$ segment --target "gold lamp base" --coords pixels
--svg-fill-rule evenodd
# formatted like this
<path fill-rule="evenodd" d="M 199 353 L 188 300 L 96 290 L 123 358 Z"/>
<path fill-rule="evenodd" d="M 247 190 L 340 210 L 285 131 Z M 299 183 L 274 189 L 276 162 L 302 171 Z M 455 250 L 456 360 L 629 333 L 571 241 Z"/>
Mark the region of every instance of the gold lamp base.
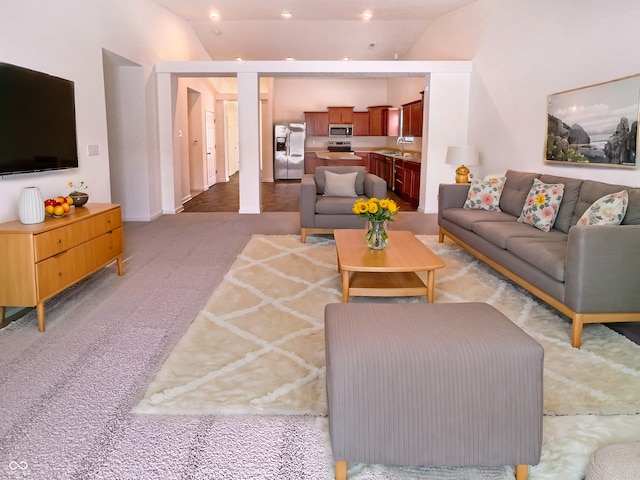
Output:
<path fill-rule="evenodd" d="M 469 183 L 469 179 L 468 176 L 470 172 L 470 171 L 466 166 L 462 165 L 456 169 L 456 183 Z"/>

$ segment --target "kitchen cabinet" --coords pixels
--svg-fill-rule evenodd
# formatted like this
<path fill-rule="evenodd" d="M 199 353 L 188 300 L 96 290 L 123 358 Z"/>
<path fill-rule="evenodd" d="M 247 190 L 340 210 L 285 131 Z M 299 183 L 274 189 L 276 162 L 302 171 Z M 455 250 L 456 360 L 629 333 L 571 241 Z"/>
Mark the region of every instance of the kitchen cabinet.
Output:
<path fill-rule="evenodd" d="M 420 164 L 416 162 L 405 161 L 400 159 L 395 159 L 394 178 L 394 191 L 402 198 L 416 205 L 419 203 L 420 187 Z"/>
<path fill-rule="evenodd" d="M 329 124 L 354 124 L 354 107 L 328 107 Z"/>
<path fill-rule="evenodd" d="M 399 136 L 400 109 L 389 106 L 373 106 L 368 108 L 369 112 L 369 136 Z"/>
<path fill-rule="evenodd" d="M 304 166 L 304 170 L 305 174 L 314 173 L 316 167 L 319 163 L 320 160 L 315 152 L 305 152 Z"/>
<path fill-rule="evenodd" d="M 369 112 L 354 112 L 353 132 L 353 136 L 370 136 L 370 127 Z"/>
<path fill-rule="evenodd" d="M 376 153 L 370 153 L 370 165 L 372 173 L 384 179 L 387 183 L 387 187 L 391 188 L 393 181 L 393 170 L 392 166 L 393 162 L 392 158 L 387 156 Z"/>
<path fill-rule="evenodd" d="M 368 172 L 373 173 L 371 167 L 370 160 L 370 156 L 369 152 L 357 152 L 356 150 L 355 155 L 362 158 L 362 165 L 364 165 L 367 171 Z"/>
<path fill-rule="evenodd" d="M 402 121 L 403 125 L 402 130 L 402 136 L 407 136 L 422 137 L 423 100 L 418 100 L 402 105 Z"/>
<path fill-rule="evenodd" d="M 306 129 L 306 136 L 320 136 L 324 137 L 328 136 L 329 122 L 329 112 L 304 112 L 305 117 Z"/>
<path fill-rule="evenodd" d="M 47 300 L 113 261 L 117 261 L 119 275 L 123 275 L 123 233 L 120 206 L 111 204 L 89 204 L 83 207 L 74 207 L 70 213 L 61 218 L 46 217 L 43 223 L 24 225 L 17 221 L 0 224 L 0 319 L 3 319 L 5 306 L 36 307 L 39 331 L 45 331 L 44 305 Z"/>

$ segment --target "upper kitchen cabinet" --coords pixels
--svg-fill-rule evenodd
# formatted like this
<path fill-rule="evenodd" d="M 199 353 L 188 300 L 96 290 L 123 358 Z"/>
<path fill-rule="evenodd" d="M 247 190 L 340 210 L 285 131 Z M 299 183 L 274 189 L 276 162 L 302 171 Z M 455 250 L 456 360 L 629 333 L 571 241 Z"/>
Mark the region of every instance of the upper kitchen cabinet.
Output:
<path fill-rule="evenodd" d="M 370 125 L 369 112 L 354 112 L 353 131 L 353 136 L 370 136 Z"/>
<path fill-rule="evenodd" d="M 400 114 L 399 108 L 394 108 L 390 106 L 374 106 L 368 107 L 369 113 L 369 136 L 398 136 L 399 132 Z"/>
<path fill-rule="evenodd" d="M 329 128 L 329 112 L 304 112 L 305 117 L 306 129 L 306 136 L 327 136 Z"/>
<path fill-rule="evenodd" d="M 330 124 L 354 124 L 354 107 L 328 107 L 328 111 L 329 121 Z"/>
<path fill-rule="evenodd" d="M 423 102 L 422 99 L 402 105 L 402 136 L 408 136 L 421 137 L 422 135 Z"/>

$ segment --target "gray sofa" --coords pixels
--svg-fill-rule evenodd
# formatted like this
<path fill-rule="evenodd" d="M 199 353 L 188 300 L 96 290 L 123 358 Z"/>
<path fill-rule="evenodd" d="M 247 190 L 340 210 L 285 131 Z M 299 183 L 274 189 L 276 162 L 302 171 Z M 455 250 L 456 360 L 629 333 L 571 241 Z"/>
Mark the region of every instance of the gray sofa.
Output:
<path fill-rule="evenodd" d="M 301 180 L 300 211 L 301 241 L 305 243 L 307 234 L 320 233 L 332 233 L 334 229 L 350 229 L 365 228 L 366 219 L 358 217 L 353 213 L 352 208 L 357 198 L 385 198 L 387 193 L 387 185 L 385 180 L 373 174 L 367 172 L 364 166 L 317 166 L 313 174 L 305 174 Z M 325 171 L 340 174 L 357 172 L 355 183 L 355 196 L 325 196 Z"/>
<path fill-rule="evenodd" d="M 469 184 L 440 185 L 438 203 L 439 242 L 446 236 L 501 273 L 567 316 L 572 320 L 572 346 L 580 348 L 583 324 L 629 321 L 640 321 L 640 189 L 601 182 L 510 170 L 505 173 L 506 179 L 499 203 L 500 211 L 463 208 L 469 189 Z M 564 194 L 555 223 L 549 232 L 544 232 L 528 224 L 516 222 L 535 177 L 545 183 L 564 183 Z M 628 207 L 621 225 L 582 226 L 576 224 L 584 212 L 600 197 L 626 189 L 629 197 Z"/>

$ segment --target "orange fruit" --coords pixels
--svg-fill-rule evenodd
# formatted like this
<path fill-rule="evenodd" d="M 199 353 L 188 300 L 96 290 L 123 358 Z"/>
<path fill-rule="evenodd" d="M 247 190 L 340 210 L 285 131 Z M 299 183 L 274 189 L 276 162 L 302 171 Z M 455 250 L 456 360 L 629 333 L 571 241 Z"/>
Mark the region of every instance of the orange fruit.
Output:
<path fill-rule="evenodd" d="M 53 211 L 53 215 L 58 216 L 63 216 L 65 212 L 62 206 L 60 205 L 56 205 L 58 206 L 55 206 Z"/>
<path fill-rule="evenodd" d="M 67 203 L 65 202 L 61 204 L 61 206 L 63 209 L 65 213 L 70 211 L 70 205 Z"/>
<path fill-rule="evenodd" d="M 66 203 L 70 205 L 73 205 L 73 198 L 69 196 L 67 196 L 66 199 Z"/>
<path fill-rule="evenodd" d="M 52 205 L 47 205 L 45 208 L 45 212 L 49 215 L 53 215 L 54 210 L 54 206 Z"/>

